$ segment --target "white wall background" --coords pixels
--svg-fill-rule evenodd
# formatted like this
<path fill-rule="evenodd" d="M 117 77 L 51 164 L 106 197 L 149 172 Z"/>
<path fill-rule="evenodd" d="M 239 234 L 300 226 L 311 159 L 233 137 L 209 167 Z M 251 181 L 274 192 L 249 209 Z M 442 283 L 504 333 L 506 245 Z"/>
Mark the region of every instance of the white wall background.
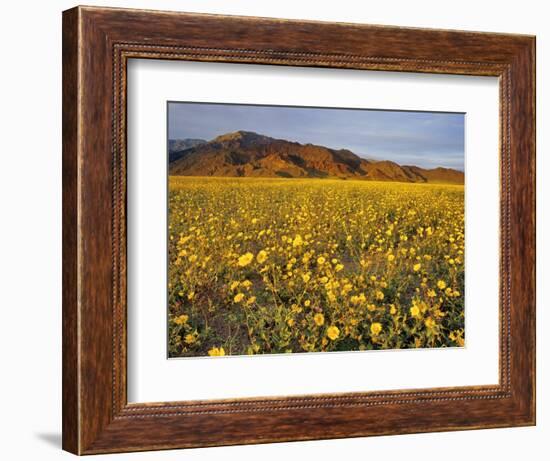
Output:
<path fill-rule="evenodd" d="M 70 1 L 21 1 L 4 2 L 0 19 L 2 63 L 0 70 L 0 270 L 0 347 L 2 362 L 0 385 L 2 404 L 0 411 L 0 451 L 2 459 L 68 459 L 72 456 L 61 451 L 61 49 L 61 11 L 77 4 Z M 550 136 L 543 128 L 550 125 L 550 95 L 544 83 L 550 80 L 550 16 L 543 2 L 535 0 L 485 2 L 466 0 L 459 2 L 388 0 L 384 2 L 271 0 L 260 2 L 256 0 L 170 0 L 90 1 L 86 4 L 274 17 L 533 34 L 537 34 L 538 176 L 538 423 L 536 427 L 307 442 L 117 455 L 117 459 L 154 460 L 308 459 L 327 460 L 352 458 L 427 460 L 443 458 L 447 461 L 473 459 L 486 455 L 498 460 L 545 459 L 550 451 L 550 374 L 544 362 L 550 355 L 550 316 L 545 316 L 550 288 L 544 279 L 549 266 L 550 251 L 542 236 L 550 232 L 550 212 L 543 212 L 550 193 L 549 161 L 541 154 L 549 148 Z"/>

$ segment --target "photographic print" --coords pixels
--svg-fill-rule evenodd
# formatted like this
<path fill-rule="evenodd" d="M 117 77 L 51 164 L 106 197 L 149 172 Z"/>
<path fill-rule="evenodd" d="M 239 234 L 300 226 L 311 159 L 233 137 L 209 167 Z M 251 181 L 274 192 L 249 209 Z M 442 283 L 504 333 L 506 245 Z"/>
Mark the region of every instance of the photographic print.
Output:
<path fill-rule="evenodd" d="M 180 102 L 168 102 L 168 357 L 188 357 L 451 347 L 464 347 L 464 248 L 464 113 Z"/>

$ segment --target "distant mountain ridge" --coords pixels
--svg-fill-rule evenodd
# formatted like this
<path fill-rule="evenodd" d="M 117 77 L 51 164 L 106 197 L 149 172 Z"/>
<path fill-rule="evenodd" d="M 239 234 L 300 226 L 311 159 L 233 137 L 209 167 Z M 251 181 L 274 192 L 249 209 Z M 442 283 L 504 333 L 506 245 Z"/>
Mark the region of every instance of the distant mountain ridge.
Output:
<path fill-rule="evenodd" d="M 258 177 L 315 178 L 333 178 L 422 183 L 441 183 L 464 184 L 464 173 L 457 170 L 440 167 L 432 169 L 426 169 L 415 166 L 401 165 L 389 160 L 374 161 L 365 159 L 346 149 L 333 149 L 317 145 L 300 143 L 273 138 L 249 131 L 239 131 L 221 135 L 210 141 L 199 139 L 169 140 L 169 175 L 184 176 Z"/>
<path fill-rule="evenodd" d="M 168 144 L 169 152 L 169 162 L 173 162 L 179 158 L 178 153 L 195 146 L 202 144 L 207 143 L 207 141 L 202 139 L 187 138 L 185 139 L 181 139 L 169 140 Z"/>

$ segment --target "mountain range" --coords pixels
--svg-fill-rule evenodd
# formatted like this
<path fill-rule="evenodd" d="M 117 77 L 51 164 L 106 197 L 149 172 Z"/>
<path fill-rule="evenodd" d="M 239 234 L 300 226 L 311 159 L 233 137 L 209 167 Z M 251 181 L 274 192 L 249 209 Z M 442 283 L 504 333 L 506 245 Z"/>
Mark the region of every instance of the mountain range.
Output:
<path fill-rule="evenodd" d="M 464 184 L 464 175 L 462 171 L 440 167 L 432 169 L 427 169 L 409 165 L 400 165 L 392 161 L 364 159 L 347 149 L 333 149 L 319 145 L 305 144 L 270 137 L 247 131 L 239 131 L 219 136 L 210 141 L 199 139 L 185 139 L 169 140 L 169 174 L 179 176 L 263 177 L 310 178 L 333 178 L 422 183 L 443 183 Z"/>

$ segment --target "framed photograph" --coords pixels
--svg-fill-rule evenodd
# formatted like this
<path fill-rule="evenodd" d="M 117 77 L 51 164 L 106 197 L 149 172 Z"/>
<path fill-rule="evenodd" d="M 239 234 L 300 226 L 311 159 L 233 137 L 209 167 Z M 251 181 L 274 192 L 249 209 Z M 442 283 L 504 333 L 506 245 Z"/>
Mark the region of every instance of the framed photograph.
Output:
<path fill-rule="evenodd" d="M 535 425 L 535 38 L 528 36 L 87 7 L 79 7 L 63 12 L 63 449 L 83 454 Z"/>

